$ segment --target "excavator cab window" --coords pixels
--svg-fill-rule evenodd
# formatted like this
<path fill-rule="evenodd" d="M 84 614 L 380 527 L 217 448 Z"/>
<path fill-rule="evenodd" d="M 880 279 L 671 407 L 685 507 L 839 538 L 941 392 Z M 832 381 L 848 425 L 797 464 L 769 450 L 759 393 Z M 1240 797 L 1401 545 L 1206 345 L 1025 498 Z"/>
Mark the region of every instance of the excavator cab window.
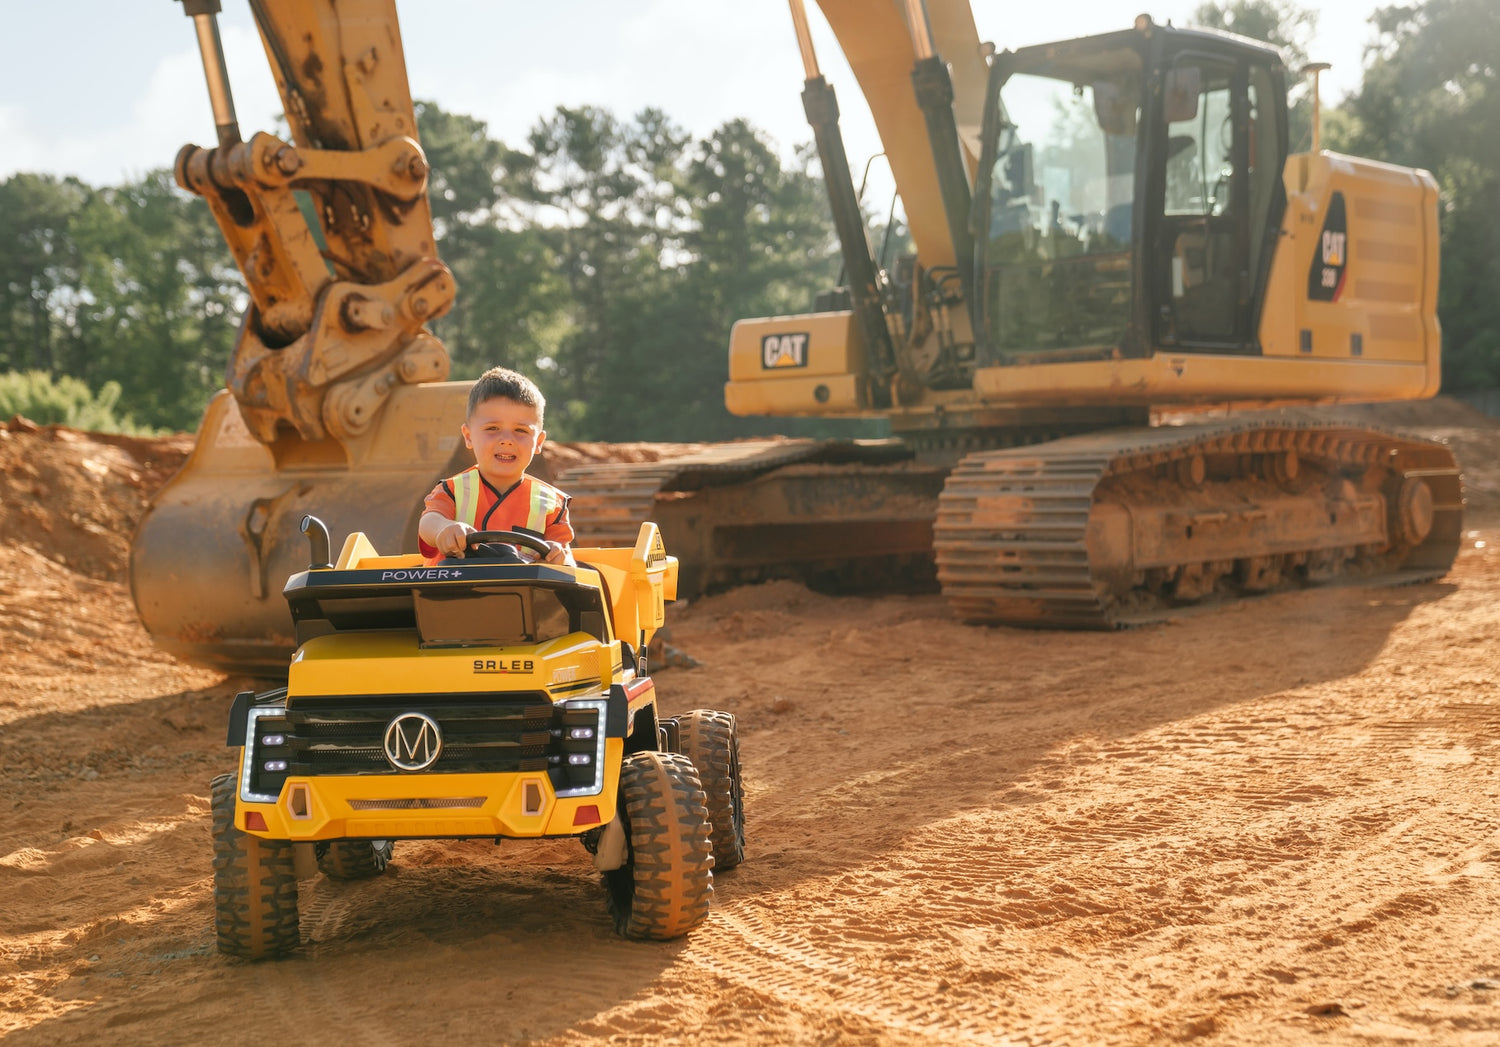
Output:
<path fill-rule="evenodd" d="M 1018 362 L 1036 355 L 1110 355 L 1125 338 L 1131 320 L 1134 205 L 1142 90 L 1141 59 L 1133 49 L 1115 47 L 1060 61 L 1054 54 L 1041 61 L 1016 52 L 997 60 L 1010 63 L 996 78 L 999 94 L 992 98 L 988 170 L 981 175 L 987 233 L 982 246 L 984 322 L 989 344 L 1002 361 Z"/>
<path fill-rule="evenodd" d="M 1285 76 L 1273 51 L 1211 34 L 1169 31 L 1112 34 L 1000 53 L 993 62 L 974 205 L 982 354 L 996 364 L 1146 355 L 1159 349 L 1254 353 L 1273 240 L 1286 200 L 1281 178 L 1286 152 Z"/>
<path fill-rule="evenodd" d="M 1154 181 L 1161 193 L 1151 259 L 1156 319 L 1155 339 L 1159 344 L 1237 352 L 1255 351 L 1255 303 L 1268 220 L 1280 180 L 1276 105 L 1271 69 L 1238 56 L 1185 52 L 1174 57 L 1163 71 L 1162 104 L 1153 153 Z"/>

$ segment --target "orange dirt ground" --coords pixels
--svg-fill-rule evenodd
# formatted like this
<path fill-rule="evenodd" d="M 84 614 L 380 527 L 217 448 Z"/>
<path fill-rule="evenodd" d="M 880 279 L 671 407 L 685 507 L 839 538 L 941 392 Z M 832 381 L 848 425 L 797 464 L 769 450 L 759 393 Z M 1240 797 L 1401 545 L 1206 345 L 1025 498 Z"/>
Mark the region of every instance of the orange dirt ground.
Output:
<path fill-rule="evenodd" d="M 702 663 L 657 677 L 668 712 L 715 706 L 738 714 L 747 786 L 748 862 L 717 879 L 715 911 L 702 929 L 680 942 L 640 944 L 615 937 L 589 857 L 575 843 L 406 843 L 379 881 L 303 883 L 304 948 L 284 962 L 254 964 L 220 958 L 213 945 L 208 780 L 232 765 L 222 739 L 230 696 L 247 684 L 157 654 L 135 621 L 124 575 L 127 535 L 148 494 L 181 459 L 189 440 L 110 440 L 15 424 L 0 434 L 0 1037 L 10 1044 L 658 1043 L 925 1044 L 1492 1044 L 1500 1041 L 1500 654 L 1500 427 L 1449 402 L 1389 417 L 1452 440 L 1466 468 L 1471 509 L 1462 553 L 1449 576 L 1427 585 L 1289 591 L 1127 632 L 1079 635 L 961 626 L 936 596 L 830 598 L 785 581 L 745 588 L 670 609 L 671 643 Z"/>

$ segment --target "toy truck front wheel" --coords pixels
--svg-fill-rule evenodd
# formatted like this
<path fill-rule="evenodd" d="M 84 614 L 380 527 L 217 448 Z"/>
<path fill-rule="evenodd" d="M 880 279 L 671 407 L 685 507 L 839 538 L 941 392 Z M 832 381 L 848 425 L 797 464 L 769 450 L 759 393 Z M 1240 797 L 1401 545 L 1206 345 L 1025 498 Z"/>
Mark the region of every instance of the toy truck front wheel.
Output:
<path fill-rule="evenodd" d="M 237 780 L 233 775 L 220 775 L 211 782 L 211 804 L 214 845 L 214 896 L 216 929 L 219 952 L 248 959 L 271 958 L 295 949 L 300 943 L 298 907 L 298 889 L 293 846 L 290 842 L 265 840 L 239 830 L 235 824 Z"/>
<path fill-rule="evenodd" d="M 629 938 L 665 940 L 684 935 L 706 919 L 713 895 L 712 856 L 709 821 L 703 788 L 691 760 L 677 754 L 649 751 L 630 755 L 621 765 L 619 810 L 625 823 L 629 854 L 624 866 L 604 873 L 610 909 L 618 932 Z"/>

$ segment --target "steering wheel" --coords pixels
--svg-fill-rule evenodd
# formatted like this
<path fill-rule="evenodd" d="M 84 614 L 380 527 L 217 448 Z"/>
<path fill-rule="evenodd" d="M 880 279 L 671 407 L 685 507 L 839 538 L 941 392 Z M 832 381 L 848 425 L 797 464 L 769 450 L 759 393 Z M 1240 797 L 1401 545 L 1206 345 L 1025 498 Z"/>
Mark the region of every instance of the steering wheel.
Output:
<path fill-rule="evenodd" d="M 465 549 L 465 558 L 481 546 L 492 543 L 511 547 L 513 552 L 515 546 L 521 546 L 536 552 L 539 557 L 545 557 L 551 549 L 547 542 L 531 534 L 511 530 L 472 531 L 466 536 Z M 516 553 L 516 562 L 523 562 L 518 553 Z"/>

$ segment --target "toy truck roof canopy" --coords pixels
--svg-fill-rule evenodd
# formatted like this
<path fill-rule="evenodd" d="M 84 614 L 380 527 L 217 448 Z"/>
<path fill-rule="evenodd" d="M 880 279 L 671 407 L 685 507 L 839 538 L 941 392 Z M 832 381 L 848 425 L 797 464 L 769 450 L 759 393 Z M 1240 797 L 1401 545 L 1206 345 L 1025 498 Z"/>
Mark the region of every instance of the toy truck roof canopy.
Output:
<path fill-rule="evenodd" d="M 537 643 L 581 631 L 604 643 L 612 640 L 600 576 L 593 570 L 534 565 L 488 565 L 478 561 L 461 566 L 385 566 L 340 570 L 310 570 L 293 576 L 284 587 L 299 645 L 316 636 L 349 631 L 417 629 L 423 647 L 500 646 Z"/>
<path fill-rule="evenodd" d="M 330 563 L 327 528 L 311 515 L 302 522 L 312 548 L 312 566 L 290 577 L 283 591 L 292 616 L 298 646 L 315 637 L 332 633 L 386 630 L 417 630 L 423 647 L 502 646 L 539 643 L 580 631 L 607 645 L 618 637 L 641 650 L 664 619 L 664 602 L 676 598 L 677 560 L 666 555 L 655 523 L 642 524 L 634 547 L 575 549 L 578 566 L 541 563 L 519 564 L 476 557 L 429 566 L 416 554 L 380 556 L 362 532 L 349 533 L 336 563 Z"/>

